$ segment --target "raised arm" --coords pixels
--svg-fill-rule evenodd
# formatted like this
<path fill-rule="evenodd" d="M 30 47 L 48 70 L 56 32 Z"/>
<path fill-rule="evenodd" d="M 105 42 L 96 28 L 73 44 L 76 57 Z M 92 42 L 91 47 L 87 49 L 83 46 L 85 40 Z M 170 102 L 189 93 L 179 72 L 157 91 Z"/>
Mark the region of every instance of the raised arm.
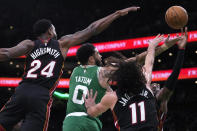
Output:
<path fill-rule="evenodd" d="M 151 85 L 150 84 L 152 80 L 152 72 L 153 66 L 155 55 L 155 49 L 160 42 L 163 41 L 164 38 L 163 35 L 159 36 L 161 35 L 157 35 L 155 39 L 152 40 L 149 44 L 149 46 L 147 50 L 147 55 L 145 60 L 144 71 L 145 77 L 147 81 L 147 85 Z"/>
<path fill-rule="evenodd" d="M 9 60 L 9 59 L 18 57 L 24 55 L 28 54 L 34 47 L 34 45 L 33 41 L 29 40 L 25 40 L 21 42 L 17 45 L 11 48 L 0 48 L 0 61 L 4 61 Z"/>
<path fill-rule="evenodd" d="M 173 68 L 173 72 L 171 74 L 168 78 L 164 86 L 156 96 L 157 100 L 161 102 L 164 101 L 168 101 L 175 87 L 175 85 L 179 75 L 181 67 L 182 67 L 184 59 L 184 53 L 187 41 L 188 36 L 187 32 L 187 28 L 185 28 L 185 35 L 182 30 L 182 34 L 181 37 L 182 39 L 178 41 L 178 45 L 179 51 L 178 51 L 176 60 Z"/>
<path fill-rule="evenodd" d="M 64 48 L 68 48 L 72 46 L 74 46 L 85 41 L 91 37 L 98 34 L 104 30 L 115 20 L 120 17 L 128 14 L 128 12 L 132 11 L 136 11 L 140 8 L 138 7 L 131 7 L 117 11 L 116 12 L 105 17 L 101 19 L 96 21 L 91 24 L 85 29 L 81 31 L 75 33 L 71 35 L 69 35 L 63 36 L 60 40 L 59 38 L 59 42 L 63 49 Z"/>
<path fill-rule="evenodd" d="M 160 46 L 155 49 L 155 56 L 157 56 L 164 52 L 171 47 L 177 43 L 180 39 L 180 37 L 172 38 L 174 39 L 169 39 L 170 35 L 169 34 L 166 40 L 165 40 L 163 45 Z M 139 54 L 135 57 L 128 58 L 126 61 L 136 61 L 142 65 L 144 64 L 146 55 L 147 55 L 147 51 L 143 52 Z"/>

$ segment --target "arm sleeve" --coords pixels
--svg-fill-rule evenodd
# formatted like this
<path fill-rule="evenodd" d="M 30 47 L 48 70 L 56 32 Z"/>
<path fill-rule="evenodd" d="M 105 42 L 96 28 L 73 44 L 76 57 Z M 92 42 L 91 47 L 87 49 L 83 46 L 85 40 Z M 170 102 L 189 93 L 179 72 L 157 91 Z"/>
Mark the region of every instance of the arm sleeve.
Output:
<path fill-rule="evenodd" d="M 185 53 L 184 49 L 180 49 L 178 52 L 176 60 L 173 68 L 173 72 L 171 74 L 168 78 L 165 84 L 165 88 L 166 86 L 169 90 L 173 90 L 175 87 L 176 82 L 180 72 L 181 67 L 182 67 L 184 59 L 184 51 Z"/>

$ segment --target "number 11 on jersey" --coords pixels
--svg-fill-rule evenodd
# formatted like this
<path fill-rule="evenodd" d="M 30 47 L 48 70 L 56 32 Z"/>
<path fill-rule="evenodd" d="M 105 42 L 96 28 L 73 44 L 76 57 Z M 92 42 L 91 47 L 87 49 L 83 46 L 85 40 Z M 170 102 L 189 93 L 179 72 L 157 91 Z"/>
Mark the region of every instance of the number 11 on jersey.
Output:
<path fill-rule="evenodd" d="M 144 101 L 142 101 L 140 102 L 136 104 L 137 103 L 132 103 L 129 107 L 131 110 L 131 122 L 132 124 L 136 124 L 137 122 L 137 111 L 139 108 L 140 112 L 140 122 L 146 121 L 145 120 L 145 110 Z"/>

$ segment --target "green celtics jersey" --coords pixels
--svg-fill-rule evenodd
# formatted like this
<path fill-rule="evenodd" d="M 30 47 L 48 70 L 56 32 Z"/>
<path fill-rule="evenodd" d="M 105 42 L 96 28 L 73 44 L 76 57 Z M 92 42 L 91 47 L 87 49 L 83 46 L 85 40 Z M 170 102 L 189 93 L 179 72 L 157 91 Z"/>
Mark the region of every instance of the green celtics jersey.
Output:
<path fill-rule="evenodd" d="M 74 69 L 70 79 L 69 88 L 69 99 L 67 105 L 67 114 L 75 112 L 86 112 L 85 103 L 83 97 L 83 95 L 87 95 L 88 90 L 93 89 L 93 91 L 94 95 L 97 90 L 97 97 L 95 101 L 97 103 L 99 103 L 101 99 L 105 94 L 106 89 L 102 88 L 100 84 L 99 83 L 98 76 L 98 72 L 100 67 L 91 65 L 85 67 L 83 66 L 79 66 Z"/>

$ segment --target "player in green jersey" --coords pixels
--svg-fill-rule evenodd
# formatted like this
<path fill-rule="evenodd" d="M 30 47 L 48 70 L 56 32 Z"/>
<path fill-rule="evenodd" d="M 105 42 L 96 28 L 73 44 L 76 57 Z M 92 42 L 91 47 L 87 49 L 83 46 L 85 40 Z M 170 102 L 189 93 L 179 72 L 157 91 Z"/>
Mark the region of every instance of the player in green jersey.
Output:
<path fill-rule="evenodd" d="M 84 105 L 84 100 L 82 96 L 87 94 L 88 90 L 92 89 L 93 90 L 98 92 L 98 96 L 96 100 L 96 102 L 100 102 L 101 99 L 105 93 L 106 89 L 104 85 L 99 81 L 99 72 L 101 64 L 101 56 L 96 49 L 92 44 L 85 44 L 81 46 L 77 52 L 77 56 L 82 65 L 79 66 L 74 69 L 70 79 L 69 92 L 69 99 L 67 105 L 67 115 L 64 121 L 63 131 L 70 131 L 71 129 L 74 131 L 97 131 L 101 130 L 102 126 L 102 125 L 99 119 L 97 118 L 87 116 L 86 111 L 86 109 Z M 72 124 L 75 123 L 75 125 Z"/>

